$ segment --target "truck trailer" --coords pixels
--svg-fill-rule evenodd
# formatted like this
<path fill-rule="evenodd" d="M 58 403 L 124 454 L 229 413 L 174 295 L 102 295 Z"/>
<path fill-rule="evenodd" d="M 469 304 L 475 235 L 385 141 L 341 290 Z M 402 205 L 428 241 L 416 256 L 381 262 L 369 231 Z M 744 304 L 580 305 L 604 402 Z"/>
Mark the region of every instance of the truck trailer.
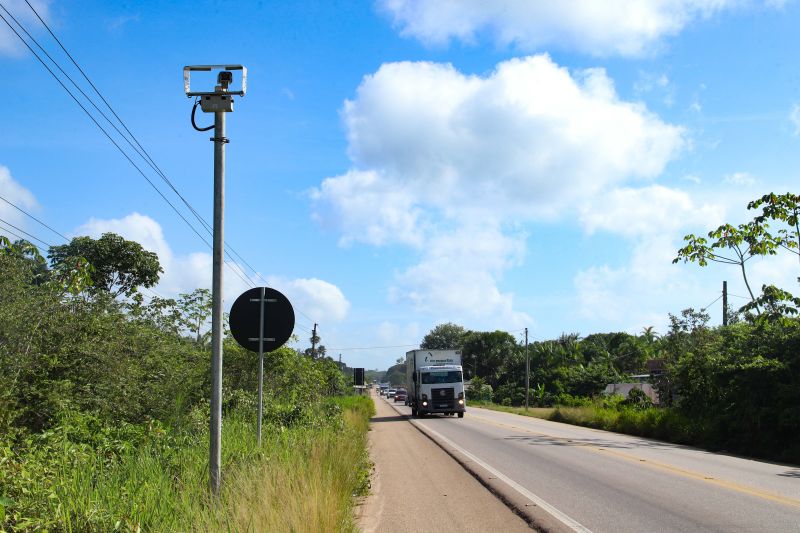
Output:
<path fill-rule="evenodd" d="M 456 414 L 459 418 L 463 418 L 466 408 L 466 400 L 464 392 L 462 361 L 460 350 L 413 350 L 406 353 L 406 382 L 408 389 L 408 403 L 411 407 L 413 417 L 421 417 L 430 413 L 442 413 L 449 416 Z"/>

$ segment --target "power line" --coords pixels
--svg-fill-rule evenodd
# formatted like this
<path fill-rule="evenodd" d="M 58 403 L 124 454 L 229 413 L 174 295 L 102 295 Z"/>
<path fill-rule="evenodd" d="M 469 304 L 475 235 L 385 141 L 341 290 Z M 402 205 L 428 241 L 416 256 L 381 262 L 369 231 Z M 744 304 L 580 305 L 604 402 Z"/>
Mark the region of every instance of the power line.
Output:
<path fill-rule="evenodd" d="M 31 4 L 26 0 L 26 3 L 81 74 L 119 122 L 136 145 L 135 147 L 128 139 L 92 101 L 58 65 L 48 54 L 48 58 L 57 66 L 81 93 L 128 143 L 162 179 L 201 224 L 209 235 L 213 235 L 213 230 L 210 225 L 195 209 L 178 190 L 172 182 L 157 164 L 120 117 L 70 53 Z M 228 247 L 232 253 L 266 283 L 257 271 L 228 243 Z M 244 269 L 237 265 L 244 277 L 248 277 Z M 231 262 L 235 262 L 226 249 L 225 253 Z M 44 51 L 42 47 L 26 32 L 29 37 Z M 249 279 L 245 281 L 251 286 L 255 286 Z"/>
<path fill-rule="evenodd" d="M 336 348 L 328 348 L 328 350 L 343 351 L 361 350 L 376 349 L 402 348 L 405 347 L 417 347 L 419 344 L 407 344 L 405 345 L 382 346 L 362 347 Z"/>
<path fill-rule="evenodd" d="M 96 110 L 168 186 L 178 197 L 209 234 L 213 234 L 212 228 L 178 190 L 161 169 L 131 131 L 56 35 L 31 4 L 26 0 L 26 3 L 49 33 L 124 129 L 129 136 L 124 135 L 109 118 L 77 84 L 13 15 L 0 2 L 0 6 L 33 42 Z M 54 78 L 112 143 L 117 149 L 194 233 L 211 249 L 210 244 L 154 184 L 102 126 L 97 121 L 8 21 L 0 13 L 0 17 Z M 231 271 L 247 285 L 251 287 L 255 286 L 242 266 L 235 262 L 226 249 L 225 254 L 230 261 L 226 263 Z M 268 285 L 267 281 L 232 245 L 228 244 L 230 251 L 258 277 Z M 314 320 L 298 308 L 297 312 L 313 322 Z"/>
<path fill-rule="evenodd" d="M 52 247 L 52 245 L 46 242 L 14 225 L 9 222 L 4 220 L 0 218 L 0 222 L 14 229 L 15 230 L 24 234 L 48 247 Z"/>
<path fill-rule="evenodd" d="M 727 294 L 730 296 L 731 296 L 743 299 L 750 300 L 751 300 L 751 298 L 746 296 L 737 295 L 729 293 Z"/>
<path fill-rule="evenodd" d="M 1 200 L 30 218 L 37 222 L 57 235 L 63 238 L 66 242 L 70 240 L 65 236 L 48 225 L 32 215 L 28 213 L 13 203 L 9 201 L 4 197 L 0 196 L 0 200 Z"/>
<path fill-rule="evenodd" d="M 704 311 L 708 309 L 709 307 L 722 298 L 722 294 L 720 294 L 717 298 L 702 308 L 701 307 L 701 311 Z"/>
<path fill-rule="evenodd" d="M 46 253 L 46 250 L 40 246 L 36 244 L 31 242 L 14 231 L 4 227 L 0 226 L 0 230 L 15 237 L 19 240 L 28 242 L 42 252 Z"/>

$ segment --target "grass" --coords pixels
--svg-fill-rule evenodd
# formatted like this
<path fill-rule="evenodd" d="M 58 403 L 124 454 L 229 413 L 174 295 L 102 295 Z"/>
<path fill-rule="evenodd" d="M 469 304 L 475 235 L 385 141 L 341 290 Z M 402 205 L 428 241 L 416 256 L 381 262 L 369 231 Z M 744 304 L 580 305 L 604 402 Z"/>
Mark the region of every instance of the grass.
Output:
<path fill-rule="evenodd" d="M 531 408 L 527 411 L 522 407 L 503 406 L 487 402 L 473 402 L 469 405 L 505 412 L 598 429 L 662 440 L 680 444 L 702 445 L 703 441 L 700 430 L 686 418 L 669 409 L 661 408 L 606 407 L 598 405 L 572 407 L 560 406 L 549 408 Z"/>
<path fill-rule="evenodd" d="M 198 437 L 162 432 L 120 455 L 107 455 L 96 447 L 53 438 L 27 449 L 27 454 L 14 457 L 0 455 L 0 475 L 30 472 L 26 481 L 17 476 L 16 502 L 5 507 L 6 523 L 0 522 L 0 530 L 69 532 L 148 531 L 158 532 L 209 531 L 251 532 L 270 531 L 357 531 L 352 516 L 356 496 L 367 492 L 369 465 L 365 442 L 370 416 L 375 411 L 370 398 L 331 399 L 321 417 L 304 426 L 288 427 L 265 425 L 261 448 L 256 445 L 255 422 L 242 413 L 227 416 L 223 425 L 223 487 L 218 498 L 208 492 L 208 440 L 206 431 Z"/>

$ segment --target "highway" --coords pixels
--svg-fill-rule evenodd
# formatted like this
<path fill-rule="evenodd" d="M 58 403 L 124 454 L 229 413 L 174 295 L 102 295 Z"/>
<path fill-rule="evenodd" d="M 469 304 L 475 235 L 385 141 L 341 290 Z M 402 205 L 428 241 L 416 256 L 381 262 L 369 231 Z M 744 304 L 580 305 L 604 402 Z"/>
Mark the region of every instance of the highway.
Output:
<path fill-rule="evenodd" d="M 562 530 L 605 532 L 725 532 L 800 531 L 800 468 L 712 453 L 683 446 L 471 407 L 464 418 L 433 416 L 417 419 L 410 419 L 410 409 L 398 403 L 392 406 L 445 449 L 470 464 L 478 465 L 491 478 L 530 503 L 530 507 L 554 517 Z"/>

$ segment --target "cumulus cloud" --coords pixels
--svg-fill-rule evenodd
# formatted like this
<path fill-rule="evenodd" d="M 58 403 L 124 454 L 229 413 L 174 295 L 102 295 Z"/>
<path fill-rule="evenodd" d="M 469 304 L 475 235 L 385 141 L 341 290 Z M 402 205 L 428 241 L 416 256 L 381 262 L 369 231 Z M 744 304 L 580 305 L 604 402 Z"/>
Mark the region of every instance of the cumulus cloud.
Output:
<path fill-rule="evenodd" d="M 532 322 L 530 317 L 513 309 L 513 294 L 501 292 L 497 286 L 503 272 L 513 266 L 521 263 L 525 249 L 525 234 L 506 235 L 498 227 L 470 225 L 448 232 L 439 232 L 429 238 L 422 259 L 416 264 L 398 275 L 396 285 L 389 291 L 395 301 L 408 301 L 419 311 L 470 321 L 475 318 L 491 319 L 498 327 L 501 323 L 507 327 L 521 327 Z"/>
<path fill-rule="evenodd" d="M 383 65 L 375 74 L 365 77 L 354 100 L 346 102 L 343 114 L 348 133 L 350 155 L 357 167 L 373 171 L 367 186 L 355 184 L 369 193 L 390 184 L 399 196 L 393 203 L 406 209 L 412 199 L 448 211 L 453 205 L 495 212 L 501 207 L 508 216 L 552 215 L 571 203 L 629 178 L 654 178 L 685 144 L 685 132 L 679 127 L 665 123 L 640 104 L 622 101 L 617 97 L 613 82 L 601 68 L 572 73 L 554 63 L 546 54 L 503 62 L 487 77 L 467 76 L 450 65 L 402 62 Z M 353 185 L 356 177 L 351 173 L 335 179 L 342 188 Z M 333 192 L 320 190 L 317 199 L 334 196 Z M 333 181 L 324 185 L 333 190 Z"/>
<path fill-rule="evenodd" d="M 350 303 L 339 288 L 334 284 L 315 278 L 285 279 L 278 277 L 269 277 L 268 281 L 270 286 L 285 294 L 292 303 L 295 309 L 299 309 L 317 321 L 326 323 L 339 322 L 346 317 L 350 307 Z"/>
<path fill-rule="evenodd" d="M 725 183 L 739 187 L 748 187 L 756 184 L 759 182 L 758 178 L 749 173 L 745 172 L 736 172 L 726 176 L 722 179 Z"/>
<path fill-rule="evenodd" d="M 22 24 L 27 28 L 37 28 L 41 27 L 41 23 L 33 12 L 23 0 L 8 0 L 3 3 L 7 10 Z M 0 55 L 17 56 L 21 55 L 26 48 L 18 38 L 4 22 L 0 26 Z M 50 22 L 49 2 L 42 0 L 29 0 L 31 4 L 46 22 Z M 24 36 L 24 34 L 17 26 L 15 29 Z M 2 14 L 13 23 L 3 10 Z"/>
<path fill-rule="evenodd" d="M 13 178 L 10 171 L 7 167 L 0 165 L 0 195 L 7 201 L 0 201 L 0 219 L 17 227 L 36 235 L 40 233 L 38 227 L 36 232 L 29 227 L 28 220 L 21 212 L 9 204 L 13 204 L 22 209 L 29 212 L 38 209 L 38 204 L 33 194 Z M 5 235 L 13 241 L 20 237 L 30 241 L 29 237 L 3 224 L 0 227 L 0 235 Z M 13 235 L 12 231 L 20 236 Z"/>
<path fill-rule="evenodd" d="M 794 104 L 791 110 L 789 115 L 789 119 L 794 129 L 794 135 L 796 136 L 800 135 L 800 104 Z"/>
<path fill-rule="evenodd" d="M 340 177 L 325 179 L 319 188 L 311 192 L 312 199 L 319 202 L 319 209 L 315 216 L 321 222 L 339 225 L 343 233 L 340 244 L 345 245 L 357 240 L 376 245 L 381 245 L 393 241 L 418 246 L 423 241 L 419 227 L 420 211 L 414 204 L 415 198 L 411 192 L 397 187 L 395 183 L 374 171 L 352 171 Z"/>
<path fill-rule="evenodd" d="M 198 252 L 183 255 L 175 254 L 167 242 L 159 223 L 146 215 L 133 213 L 119 219 L 92 219 L 75 230 L 74 235 L 86 235 L 96 238 L 107 232 L 112 232 L 139 243 L 147 250 L 157 254 L 164 272 L 155 290 L 164 297 L 175 297 L 182 293 L 188 293 L 197 288 L 211 288 L 212 257 L 210 253 Z M 286 279 L 274 277 L 268 279 L 269 284 L 287 295 L 294 306 L 307 314 L 312 313 L 317 320 L 338 321 L 345 317 L 349 308 L 349 303 L 338 287 L 328 282 L 317 279 Z M 240 294 L 251 287 L 251 284 L 262 285 L 264 280 L 248 277 L 241 265 L 229 262 L 224 272 L 224 301 L 228 308 Z"/>
<path fill-rule="evenodd" d="M 354 168 L 342 175 L 328 178 L 311 191 L 315 218 L 341 231 L 341 243 L 363 242 L 374 245 L 405 244 L 419 254 L 417 264 L 399 271 L 389 294 L 394 302 L 409 302 L 417 309 L 435 316 L 441 311 L 471 313 L 471 317 L 503 317 L 506 323 L 520 324 L 530 318 L 513 310 L 513 294 L 500 290 L 503 273 L 522 261 L 526 235 L 513 224 L 557 219 L 628 181 L 648 182 L 657 177 L 686 144 L 684 129 L 662 121 L 642 104 L 621 100 L 603 68 L 571 72 L 555 64 L 548 55 L 539 55 L 502 62 L 487 76 L 467 75 L 446 64 L 401 62 L 382 65 L 378 71 L 364 78 L 354 98 L 346 102 L 342 112 Z"/>
<path fill-rule="evenodd" d="M 580 210 L 580 221 L 587 232 L 605 231 L 630 237 L 650 236 L 656 234 L 674 235 L 678 229 L 695 226 L 716 226 L 722 223 L 725 211 L 721 205 L 709 203 L 697 205 L 688 194 L 682 191 L 658 185 L 653 185 L 642 188 L 620 188 L 608 192 L 583 205 Z"/>
<path fill-rule="evenodd" d="M 500 45 L 511 45 L 523 50 L 532 51 L 548 46 L 556 46 L 600 56 L 611 55 L 636 56 L 657 48 L 664 38 L 675 35 L 694 20 L 706 18 L 726 9 L 753 3 L 746 0 L 602 0 L 521 1 L 515 0 L 435 0 L 379 0 L 380 9 L 388 14 L 402 35 L 415 38 L 432 45 L 443 45 L 453 39 L 469 43 L 475 42 L 482 34 L 488 34 Z M 769 0 L 763 4 L 768 8 L 782 8 L 783 1 Z"/>
<path fill-rule="evenodd" d="M 720 290 L 717 284 L 718 277 L 713 278 L 714 285 L 701 283 L 702 276 L 687 276 L 687 270 L 698 268 L 694 265 L 672 264 L 678 241 L 671 235 L 652 235 L 635 243 L 630 260 L 619 266 L 604 265 L 589 267 L 578 272 L 573 279 L 576 292 L 576 311 L 597 331 L 620 328 L 632 333 L 641 331 L 645 326 L 655 326 L 657 331 L 664 332 L 667 322 L 667 312 L 675 314 L 684 308 L 692 306 L 696 309 L 708 304 Z M 703 275 L 711 272 L 698 272 Z"/>

